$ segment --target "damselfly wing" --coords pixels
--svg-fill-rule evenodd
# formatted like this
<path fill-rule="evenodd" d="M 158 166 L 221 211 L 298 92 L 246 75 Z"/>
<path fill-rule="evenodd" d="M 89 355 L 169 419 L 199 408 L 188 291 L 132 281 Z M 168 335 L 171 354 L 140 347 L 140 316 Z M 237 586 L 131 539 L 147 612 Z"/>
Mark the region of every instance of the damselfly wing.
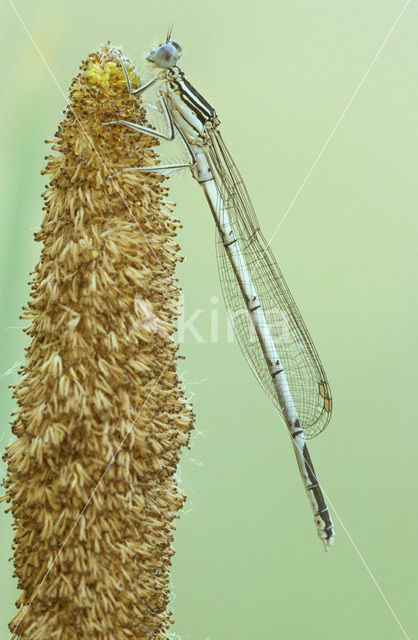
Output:
<path fill-rule="evenodd" d="M 331 417 L 332 399 L 326 375 L 307 328 L 281 271 L 259 227 L 255 212 L 240 174 L 227 149 L 218 129 L 210 133 L 210 158 L 216 184 L 243 254 L 281 360 L 305 436 L 310 439 L 319 434 L 327 425 Z M 269 398 L 285 419 L 264 354 L 243 299 L 243 295 L 220 234 L 217 229 L 217 255 L 220 278 L 224 299 L 234 331 L 242 351 L 253 371 Z"/>

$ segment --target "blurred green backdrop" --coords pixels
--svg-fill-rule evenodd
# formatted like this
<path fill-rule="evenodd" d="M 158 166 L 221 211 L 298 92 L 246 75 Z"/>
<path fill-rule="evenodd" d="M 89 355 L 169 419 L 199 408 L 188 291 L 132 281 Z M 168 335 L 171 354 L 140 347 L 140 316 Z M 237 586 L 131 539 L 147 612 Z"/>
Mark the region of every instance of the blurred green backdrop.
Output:
<path fill-rule="evenodd" d="M 186 259 L 177 272 L 184 290 L 186 318 L 198 309 L 204 310 L 194 324 L 205 342 L 186 331 L 182 352 L 187 358 L 180 365 L 198 417 L 192 451 L 183 455 L 179 477 L 189 499 L 177 527 L 173 573 L 175 633 L 187 640 L 219 640 L 269 638 L 338 640 L 378 638 L 384 640 L 406 637 L 359 557 L 356 546 L 410 638 L 414 637 L 414 555 L 416 523 L 413 485 L 414 399 L 414 227 L 417 199 L 416 113 L 417 4 L 410 2 L 271 244 L 312 334 L 327 371 L 336 403 L 331 427 L 310 446 L 317 472 L 333 507 L 337 535 L 334 548 L 326 555 L 317 538 L 286 430 L 244 362 L 237 344 L 226 342 L 225 318 L 216 268 L 213 222 L 202 192 L 188 172 L 171 178 L 171 195 L 184 226 L 179 238 Z M 40 174 L 48 148 L 43 141 L 54 133 L 66 102 L 56 83 L 66 91 L 82 59 L 104 41 L 121 44 L 140 69 L 146 51 L 164 37 L 169 25 L 174 22 L 173 36 L 183 44 L 182 69 L 219 112 L 225 139 L 245 179 L 267 239 L 272 235 L 402 9 L 405 2 L 308 0 L 271 2 L 180 0 L 175 2 L 55 0 L 16 0 L 15 6 L 55 77 L 55 82 L 8 1 L 2 2 L 2 114 L 1 219 L 1 448 L 12 440 L 8 418 L 13 406 L 9 389 L 27 343 L 18 316 L 28 297 L 27 277 L 40 254 L 32 236 L 42 217 L 40 196 L 45 180 Z M 0 638 L 8 639 L 7 622 L 12 617 L 17 593 L 10 562 L 12 532 L 10 516 L 1 516 L 2 597 L 0 601 Z M 211 341 L 209 327 L 211 311 L 219 314 L 219 340 Z"/>

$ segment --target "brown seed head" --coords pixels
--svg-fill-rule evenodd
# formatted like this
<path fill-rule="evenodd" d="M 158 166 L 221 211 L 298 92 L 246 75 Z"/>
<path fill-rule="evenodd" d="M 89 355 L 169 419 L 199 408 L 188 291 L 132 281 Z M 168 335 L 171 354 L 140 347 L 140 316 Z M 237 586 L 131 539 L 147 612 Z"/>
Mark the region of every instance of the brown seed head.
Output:
<path fill-rule="evenodd" d="M 104 639 L 163 639 L 170 619 L 168 580 L 174 520 L 185 499 L 173 480 L 182 447 L 188 443 L 193 417 L 176 373 L 177 346 L 173 339 L 179 292 L 172 274 L 180 257 L 174 238 L 179 225 L 166 198 L 165 179 L 157 174 L 125 173 L 113 179 L 106 177 L 123 167 L 156 164 L 155 140 L 120 125 L 103 126 L 101 122 L 122 119 L 145 124 L 145 114 L 137 99 L 129 97 L 118 51 L 106 45 L 88 57 L 71 86 L 70 103 L 55 136 L 45 172 L 51 178 L 44 194 L 45 215 L 35 240 L 42 243 L 41 256 L 32 275 L 31 296 L 23 317 L 31 321 L 26 331 L 31 338 L 20 380 L 13 390 L 19 406 L 12 427 L 16 440 L 7 447 L 6 497 L 14 518 L 13 560 L 21 594 L 16 605 L 21 608 L 9 626 L 14 636 L 31 640 L 89 638 Z M 135 86 L 140 81 L 131 66 L 130 77 Z"/>

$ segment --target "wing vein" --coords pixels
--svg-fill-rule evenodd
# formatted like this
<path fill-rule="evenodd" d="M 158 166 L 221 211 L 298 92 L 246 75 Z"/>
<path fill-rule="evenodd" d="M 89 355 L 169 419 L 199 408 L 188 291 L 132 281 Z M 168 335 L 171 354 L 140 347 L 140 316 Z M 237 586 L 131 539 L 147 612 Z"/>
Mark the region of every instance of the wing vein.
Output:
<path fill-rule="evenodd" d="M 326 375 L 311 337 L 281 271 L 260 229 L 255 212 L 240 174 L 232 159 L 219 131 L 214 129 L 210 134 L 209 159 L 219 193 L 226 207 L 231 224 L 244 256 L 285 372 L 296 408 L 306 437 L 311 438 L 320 433 L 328 424 L 332 409 L 332 398 Z M 217 258 L 222 290 L 228 312 L 237 340 L 251 368 L 268 396 L 284 418 L 277 393 L 260 344 L 257 338 L 238 283 L 218 230 L 217 231 Z"/>

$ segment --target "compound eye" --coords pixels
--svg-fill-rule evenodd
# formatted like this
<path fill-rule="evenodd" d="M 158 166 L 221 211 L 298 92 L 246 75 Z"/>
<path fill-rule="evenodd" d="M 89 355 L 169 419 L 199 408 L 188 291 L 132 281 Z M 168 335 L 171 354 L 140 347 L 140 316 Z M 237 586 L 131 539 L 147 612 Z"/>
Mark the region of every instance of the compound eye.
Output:
<path fill-rule="evenodd" d="M 169 68 L 175 65 L 181 53 L 181 48 L 180 50 L 180 54 L 176 46 L 174 46 L 173 42 L 169 42 L 159 47 L 155 53 L 153 58 L 153 62 L 158 66 L 162 68 Z"/>
<path fill-rule="evenodd" d="M 172 45 L 176 50 L 177 52 L 178 59 L 180 58 L 182 53 L 182 49 L 180 45 L 177 41 L 171 40 L 170 40 L 168 44 Z"/>

